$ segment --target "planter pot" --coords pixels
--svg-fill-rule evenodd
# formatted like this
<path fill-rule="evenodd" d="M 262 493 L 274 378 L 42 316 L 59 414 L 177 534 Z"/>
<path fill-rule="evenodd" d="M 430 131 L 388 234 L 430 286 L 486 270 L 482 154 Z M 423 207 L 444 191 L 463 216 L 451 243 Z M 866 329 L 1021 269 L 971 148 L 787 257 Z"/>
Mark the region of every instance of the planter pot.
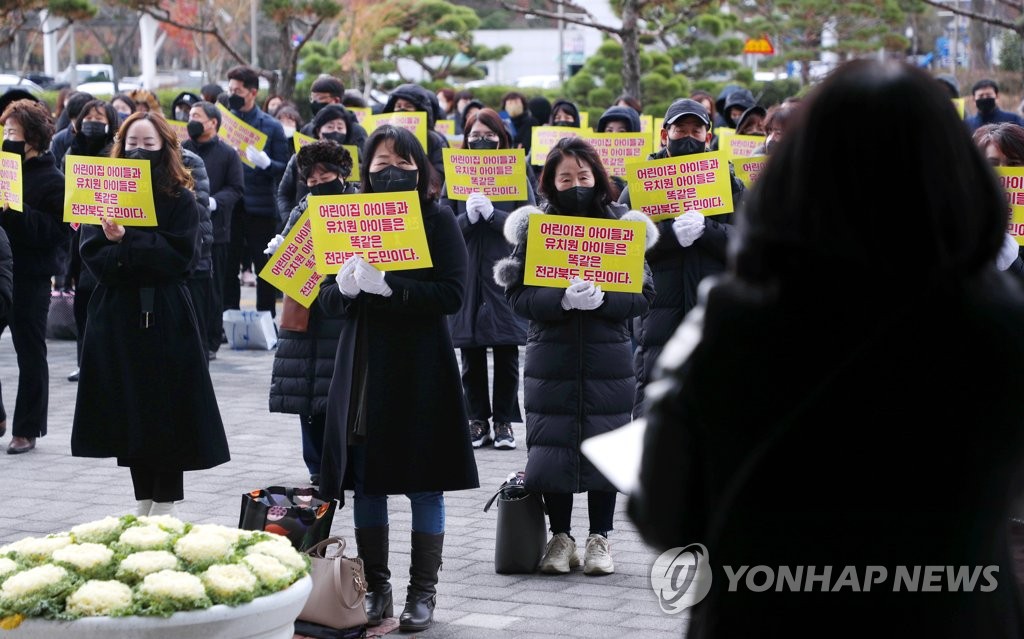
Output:
<path fill-rule="evenodd" d="M 14 630 L 0 633 L 2 639 L 107 639 L 120 637 L 135 639 L 292 639 L 294 632 L 294 621 L 302 609 L 311 591 L 312 582 L 309 576 L 305 576 L 287 589 L 256 599 L 249 603 L 234 607 L 219 605 L 203 610 L 179 612 L 167 618 L 155 617 L 92 617 L 66 622 L 37 619 L 27 619 Z"/>

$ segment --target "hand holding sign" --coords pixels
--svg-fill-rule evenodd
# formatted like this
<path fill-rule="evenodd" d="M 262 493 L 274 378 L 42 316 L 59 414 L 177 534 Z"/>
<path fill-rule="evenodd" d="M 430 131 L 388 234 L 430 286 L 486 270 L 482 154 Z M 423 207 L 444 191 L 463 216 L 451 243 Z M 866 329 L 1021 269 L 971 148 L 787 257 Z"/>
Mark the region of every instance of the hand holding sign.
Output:
<path fill-rule="evenodd" d="M 467 213 L 471 223 L 475 223 L 482 217 L 485 221 L 489 221 L 493 216 L 494 209 L 493 205 L 487 197 L 481 193 L 473 193 L 468 197 L 466 205 Z"/>
<path fill-rule="evenodd" d="M 339 271 L 336 281 L 343 295 L 349 298 L 355 298 L 362 291 L 355 279 L 355 273 L 358 263 L 363 260 L 361 256 L 357 255 L 353 255 L 345 262 Z"/>
<path fill-rule="evenodd" d="M 572 309 L 583 310 L 593 310 L 599 307 L 603 303 L 604 297 L 604 293 L 599 286 L 595 286 L 593 282 L 581 280 L 577 277 L 575 277 L 572 284 L 567 288 L 563 296 L 561 303 L 562 308 L 567 311 Z"/>
<path fill-rule="evenodd" d="M 355 264 L 354 275 L 355 281 L 360 290 L 372 294 L 380 295 L 384 297 L 390 297 L 393 291 L 385 281 L 385 274 L 361 258 Z"/>
<path fill-rule="evenodd" d="M 107 218 L 102 218 L 101 221 L 102 228 L 105 236 L 109 241 L 117 243 L 121 241 L 125 234 L 125 227 Z"/>
<path fill-rule="evenodd" d="M 691 210 L 684 213 L 675 219 L 672 224 L 672 228 L 680 245 L 685 248 L 690 246 L 703 235 L 706 224 L 706 219 L 700 212 Z"/>

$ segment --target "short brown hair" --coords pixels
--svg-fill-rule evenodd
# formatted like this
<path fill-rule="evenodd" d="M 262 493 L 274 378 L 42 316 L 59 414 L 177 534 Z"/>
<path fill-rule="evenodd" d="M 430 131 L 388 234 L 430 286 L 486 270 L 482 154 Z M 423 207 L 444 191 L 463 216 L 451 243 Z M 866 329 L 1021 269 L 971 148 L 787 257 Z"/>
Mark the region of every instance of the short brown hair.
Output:
<path fill-rule="evenodd" d="M 175 196 L 179 193 L 179 189 L 191 189 L 194 183 L 191 173 L 184 165 L 178 138 L 160 112 L 136 112 L 126 119 L 119 130 L 110 154 L 112 158 L 125 158 L 124 142 L 127 132 L 133 124 L 141 120 L 148 120 L 156 129 L 163 143 L 159 157 L 154 163 L 153 169 L 162 168 L 159 172 L 154 171 L 153 175 L 155 188 L 168 195 Z"/>
<path fill-rule="evenodd" d="M 9 104 L 0 117 L 0 125 L 4 125 L 11 117 L 23 128 L 25 144 L 40 153 L 47 151 L 55 131 L 53 119 L 47 108 L 39 102 L 33 100 L 21 99 Z"/>
<path fill-rule="evenodd" d="M 464 128 L 465 135 L 462 148 L 468 149 L 468 143 L 465 138 L 478 120 L 499 136 L 499 144 L 498 148 L 503 149 L 511 148 L 511 138 L 501 118 L 497 112 L 489 108 L 484 108 L 477 111 L 467 119 Z"/>

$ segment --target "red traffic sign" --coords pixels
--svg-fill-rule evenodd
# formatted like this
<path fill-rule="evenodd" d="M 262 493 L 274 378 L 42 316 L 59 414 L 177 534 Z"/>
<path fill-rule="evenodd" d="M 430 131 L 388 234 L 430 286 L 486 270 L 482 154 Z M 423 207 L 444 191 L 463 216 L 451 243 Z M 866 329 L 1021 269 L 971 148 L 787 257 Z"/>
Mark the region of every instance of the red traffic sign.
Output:
<path fill-rule="evenodd" d="M 755 39 L 753 38 L 746 40 L 742 53 L 749 54 L 774 55 L 774 48 L 770 41 L 765 37 Z"/>

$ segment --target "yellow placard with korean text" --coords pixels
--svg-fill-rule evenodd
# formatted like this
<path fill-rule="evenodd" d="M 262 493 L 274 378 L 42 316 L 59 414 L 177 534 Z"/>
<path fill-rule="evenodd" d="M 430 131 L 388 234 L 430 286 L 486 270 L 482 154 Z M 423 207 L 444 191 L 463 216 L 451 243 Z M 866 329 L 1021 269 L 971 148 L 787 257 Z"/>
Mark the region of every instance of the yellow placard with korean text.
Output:
<path fill-rule="evenodd" d="M 662 144 L 661 134 L 663 129 L 664 118 L 655 117 L 653 121 L 652 127 L 650 131 L 651 137 L 652 152 L 657 152 L 661 150 Z"/>
<path fill-rule="evenodd" d="M 961 97 L 957 98 L 952 98 L 953 103 L 961 120 L 965 118 L 965 98 Z"/>
<path fill-rule="evenodd" d="M 424 150 L 427 151 L 427 127 L 428 117 L 426 113 L 421 111 L 415 112 L 402 111 L 378 114 L 367 117 L 362 125 L 370 132 L 381 126 L 388 124 L 411 131 L 420 142 Z"/>
<path fill-rule="evenodd" d="M 764 136 L 741 135 L 737 134 L 726 137 L 726 146 L 722 147 L 721 142 L 719 148 L 727 150 L 729 159 L 751 157 L 754 153 L 755 149 L 764 144 L 765 140 Z"/>
<path fill-rule="evenodd" d="M 166 121 L 174 132 L 179 142 L 184 142 L 190 139 L 187 128 L 188 123 L 176 120 L 166 120 Z"/>
<path fill-rule="evenodd" d="M 448 138 L 455 135 L 455 121 L 448 119 L 440 119 L 435 121 L 434 130 Z"/>
<path fill-rule="evenodd" d="M 360 150 L 358 146 L 354 145 L 342 145 L 349 153 L 352 159 L 352 167 L 350 175 L 344 180 L 349 183 L 357 183 L 361 181 L 360 166 Z M 302 147 L 317 141 L 316 138 L 297 132 L 293 136 L 293 146 L 296 154 Z"/>
<path fill-rule="evenodd" d="M 628 164 L 626 178 L 629 188 L 632 208 L 643 212 L 656 221 L 673 218 L 689 210 L 696 210 L 707 216 L 729 213 L 734 210 L 728 161 L 723 150 Z"/>
<path fill-rule="evenodd" d="M 446 188 L 448 197 L 454 200 L 467 200 L 472 193 L 479 192 L 486 196 L 492 201 L 526 201 L 528 196 L 526 176 L 525 149 L 465 150 L 447 148 L 443 150 Z"/>
<path fill-rule="evenodd" d="M 21 158 L 18 154 L 7 152 L 0 152 L 0 205 L 5 206 L 14 211 L 23 212 L 23 175 Z"/>
<path fill-rule="evenodd" d="M 649 136 L 654 130 L 654 117 L 651 115 L 647 115 L 641 114 L 640 116 L 641 132 L 647 133 Z"/>
<path fill-rule="evenodd" d="M 566 137 L 576 137 L 582 133 L 582 129 L 570 127 L 554 126 L 533 126 L 531 136 L 531 164 L 535 166 L 541 166 L 545 163 L 547 155 L 551 148 L 560 140 Z"/>
<path fill-rule="evenodd" d="M 741 180 L 748 189 L 756 182 L 766 163 L 768 156 L 764 155 L 758 155 L 745 158 L 738 158 L 732 161 L 736 177 Z"/>
<path fill-rule="evenodd" d="M 355 194 L 331 196 L 309 196 L 307 200 L 314 241 L 317 271 L 323 273 L 336 272 L 351 255 L 359 255 L 382 271 L 393 271 L 426 268 L 433 266 L 426 237 L 418 191 L 404 192 Z"/>
<path fill-rule="evenodd" d="M 580 111 L 580 128 L 585 129 L 590 129 L 589 120 L 589 111 Z"/>
<path fill-rule="evenodd" d="M 64 222 L 84 224 L 99 224 L 104 217 L 124 226 L 156 226 L 157 222 L 152 187 L 150 162 L 143 160 L 67 155 L 65 159 L 65 177 Z"/>
<path fill-rule="evenodd" d="M 575 277 L 598 284 L 603 291 L 638 292 L 642 291 L 646 228 L 643 222 L 564 216 L 530 215 L 525 263 L 524 284 L 528 285 L 558 288 L 567 288 Z"/>
<path fill-rule="evenodd" d="M 318 295 L 323 277 L 316 271 L 313 238 L 308 208 L 299 218 L 275 253 L 271 255 L 263 269 L 258 276 L 308 309 Z"/>
<path fill-rule="evenodd" d="M 1020 245 L 1024 245 L 1024 167 L 994 167 L 997 175 L 1006 193 L 1008 208 L 1008 227 L 1007 231 Z"/>
<path fill-rule="evenodd" d="M 261 131 L 251 126 L 235 115 L 227 108 L 218 103 L 217 108 L 221 111 L 222 120 L 218 135 L 225 142 L 237 151 L 242 162 L 253 169 L 255 165 L 247 159 L 246 148 L 252 146 L 261 152 L 267 143 L 267 135 Z"/>
<path fill-rule="evenodd" d="M 355 114 L 357 119 L 357 122 L 365 127 L 363 123 L 366 118 L 373 115 L 371 108 L 367 107 L 350 107 L 346 106 L 345 109 Z"/>
<path fill-rule="evenodd" d="M 643 133 L 600 133 L 582 132 L 581 137 L 588 141 L 596 150 L 606 170 L 611 176 L 624 177 L 626 172 L 626 163 L 645 160 L 652 151 L 649 134 Z"/>
<path fill-rule="evenodd" d="M 730 138 L 736 135 L 735 129 L 724 127 L 718 127 L 713 130 L 713 132 L 718 138 L 718 148 L 723 150 L 728 148 Z"/>

